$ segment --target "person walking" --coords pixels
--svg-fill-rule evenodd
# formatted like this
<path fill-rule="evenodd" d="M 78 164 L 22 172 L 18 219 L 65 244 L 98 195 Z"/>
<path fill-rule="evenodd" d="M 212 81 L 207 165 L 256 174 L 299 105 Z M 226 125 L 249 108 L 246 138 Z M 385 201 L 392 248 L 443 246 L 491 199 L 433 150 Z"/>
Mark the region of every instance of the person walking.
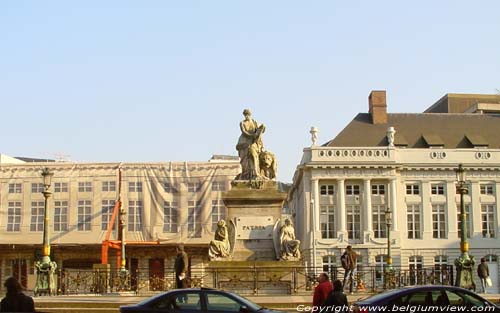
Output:
<path fill-rule="evenodd" d="M 345 252 L 344 253 L 341 257 L 342 268 L 343 267 L 345 271 L 344 273 L 343 286 L 344 290 L 345 289 L 347 281 L 349 281 L 350 285 L 349 286 L 349 291 L 352 295 L 353 291 L 353 283 L 354 277 L 353 277 L 357 264 L 357 253 L 353 250 L 351 245 L 348 245 Z"/>
<path fill-rule="evenodd" d="M 484 257 L 482 259 L 481 257 L 481 262 L 478 266 L 477 271 L 478 276 L 480 279 L 483 293 L 487 293 L 486 289 L 487 285 L 487 283 L 486 281 L 489 277 L 489 268 Z"/>
<path fill-rule="evenodd" d="M 343 282 L 338 279 L 333 282 L 333 290 L 329 294 L 323 306 L 327 308 L 325 312 L 348 312 L 348 301 L 346 296 L 343 291 Z M 335 308 L 340 306 L 344 308 L 340 310 Z"/>
<path fill-rule="evenodd" d="M 313 306 L 315 307 L 319 307 L 323 306 L 326 299 L 328 295 L 333 289 L 332 283 L 330 282 L 328 274 L 323 272 L 324 273 L 319 274 L 317 281 L 320 283 L 315 287 L 313 297 Z"/>
<path fill-rule="evenodd" d="M 35 312 L 34 302 L 32 298 L 26 295 L 22 292 L 23 288 L 16 278 L 12 277 L 8 277 L 5 282 L 4 285 L 7 291 L 5 297 L 1 301 L 0 308 L 0 312 Z"/>

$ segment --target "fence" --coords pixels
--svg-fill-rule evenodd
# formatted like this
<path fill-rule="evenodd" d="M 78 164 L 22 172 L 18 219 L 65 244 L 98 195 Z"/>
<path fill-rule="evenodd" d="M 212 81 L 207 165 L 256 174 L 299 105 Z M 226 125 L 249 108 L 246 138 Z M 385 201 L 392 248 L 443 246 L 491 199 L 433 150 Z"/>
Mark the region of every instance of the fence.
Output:
<path fill-rule="evenodd" d="M 192 287 L 204 287 L 230 290 L 242 294 L 293 294 L 312 290 L 316 282 L 316 275 L 324 270 L 320 268 L 296 267 L 260 267 L 254 266 L 231 268 L 209 268 L 193 270 L 189 273 L 189 282 Z M 168 269 L 161 275 L 152 275 L 148 268 L 139 268 L 134 273 L 116 271 L 63 269 L 58 272 L 58 293 L 63 294 L 98 294 L 116 292 L 133 292 L 137 294 L 142 294 L 172 289 L 176 287 L 174 269 Z M 410 285 L 433 284 L 451 285 L 453 281 L 453 267 L 406 269 L 394 267 L 392 271 L 387 272 L 378 267 L 364 267 L 357 270 L 354 275 L 353 285 L 356 292 L 371 292 Z M 345 270 L 337 268 L 330 268 L 329 274 L 332 279 L 343 279 Z"/>

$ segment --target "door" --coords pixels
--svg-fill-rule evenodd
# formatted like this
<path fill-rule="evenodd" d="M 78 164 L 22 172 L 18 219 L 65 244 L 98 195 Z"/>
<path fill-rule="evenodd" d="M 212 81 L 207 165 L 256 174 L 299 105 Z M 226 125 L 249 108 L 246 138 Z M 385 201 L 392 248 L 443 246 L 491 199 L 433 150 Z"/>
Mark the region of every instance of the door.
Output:
<path fill-rule="evenodd" d="M 153 291 L 163 290 L 164 288 L 164 259 L 156 258 L 152 258 L 154 259 L 149 259 L 149 274 L 150 290 Z"/>
<path fill-rule="evenodd" d="M 25 259 L 15 259 L 13 260 L 12 261 L 12 269 L 13 277 L 15 277 L 21 284 L 25 289 L 27 286 L 27 263 Z"/>
<path fill-rule="evenodd" d="M 128 263 L 128 268 L 130 275 L 131 290 L 137 290 L 138 286 L 137 281 L 138 283 L 138 259 L 136 258 L 129 258 Z"/>
<path fill-rule="evenodd" d="M 486 289 L 487 293 L 495 294 L 499 293 L 499 284 L 498 265 L 497 256 L 495 255 L 486 255 L 485 258 L 488 265 L 489 273 L 489 275 L 492 281 L 492 287 L 487 287 Z"/>

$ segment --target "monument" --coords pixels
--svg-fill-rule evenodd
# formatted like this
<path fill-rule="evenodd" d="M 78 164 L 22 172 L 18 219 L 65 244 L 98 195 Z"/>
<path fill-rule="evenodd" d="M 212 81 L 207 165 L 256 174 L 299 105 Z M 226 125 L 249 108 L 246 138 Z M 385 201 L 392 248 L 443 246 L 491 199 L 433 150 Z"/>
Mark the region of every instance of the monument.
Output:
<path fill-rule="evenodd" d="M 232 182 L 231 190 L 224 193 L 222 199 L 227 209 L 226 219 L 219 222 L 217 230 L 209 248 L 210 267 L 216 270 L 220 288 L 230 288 L 234 290 L 243 291 L 235 288 L 247 288 L 247 284 L 257 292 L 257 285 L 261 286 L 259 290 L 263 288 L 286 288 L 289 292 L 292 288 L 293 274 L 300 265 L 300 241 L 295 239 L 295 232 L 290 219 L 282 219 L 282 209 L 288 193 L 279 191 L 276 179 L 277 175 L 277 161 L 275 156 L 272 152 L 265 149 L 262 137 L 266 130 L 265 126 L 252 118 L 250 110 L 243 110 L 244 119 L 240 123 L 241 132 L 236 147 L 240 159 L 241 171 Z M 257 270 L 267 271 L 259 274 L 255 274 Z"/>

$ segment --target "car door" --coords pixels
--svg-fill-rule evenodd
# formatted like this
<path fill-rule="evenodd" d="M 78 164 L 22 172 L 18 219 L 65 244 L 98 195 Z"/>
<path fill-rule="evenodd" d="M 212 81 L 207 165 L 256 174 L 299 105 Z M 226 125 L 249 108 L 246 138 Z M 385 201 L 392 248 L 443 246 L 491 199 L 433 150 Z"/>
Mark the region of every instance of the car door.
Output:
<path fill-rule="evenodd" d="M 221 313 L 240 312 L 244 311 L 245 305 L 237 300 L 225 294 L 212 292 L 205 292 L 206 299 L 206 305 L 207 313 Z"/>
<path fill-rule="evenodd" d="M 169 294 L 159 299 L 152 305 L 151 312 L 160 313 L 198 313 L 202 312 L 202 304 L 200 295 L 200 291 L 180 291 L 175 293 Z"/>

